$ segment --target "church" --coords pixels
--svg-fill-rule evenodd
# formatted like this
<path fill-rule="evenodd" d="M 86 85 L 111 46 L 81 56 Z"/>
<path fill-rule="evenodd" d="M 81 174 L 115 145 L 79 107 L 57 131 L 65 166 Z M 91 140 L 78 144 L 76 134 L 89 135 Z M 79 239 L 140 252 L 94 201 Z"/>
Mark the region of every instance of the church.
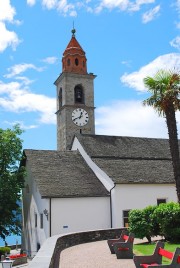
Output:
<path fill-rule="evenodd" d="M 140 138 L 134 137 L 95 135 L 94 80 L 97 76 L 87 71 L 87 61 L 85 52 L 77 40 L 73 29 L 71 38 L 62 56 L 62 72 L 54 83 L 56 87 L 57 114 L 57 150 L 34 150 L 28 149 L 23 151 L 24 158 L 21 164 L 26 167 L 25 187 L 22 192 L 23 214 L 22 246 L 31 257 L 35 255 L 46 239 L 54 235 L 73 232 L 122 227 L 128 227 L 128 214 L 131 209 L 141 209 L 149 205 L 154 205 L 164 202 L 177 201 L 169 144 L 167 139 Z"/>

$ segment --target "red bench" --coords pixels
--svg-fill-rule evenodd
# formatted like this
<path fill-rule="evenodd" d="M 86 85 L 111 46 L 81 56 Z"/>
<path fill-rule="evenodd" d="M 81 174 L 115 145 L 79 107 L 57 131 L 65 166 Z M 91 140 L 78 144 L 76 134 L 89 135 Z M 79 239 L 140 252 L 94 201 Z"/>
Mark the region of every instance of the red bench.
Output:
<path fill-rule="evenodd" d="M 116 254 L 117 258 L 120 259 L 132 259 L 133 257 L 133 250 L 134 234 L 130 233 L 129 235 L 128 232 L 125 230 L 123 230 L 119 238 L 117 239 L 109 239 L 107 242 L 109 247 L 112 254 Z"/>
<path fill-rule="evenodd" d="M 180 248 L 176 248 L 175 252 L 174 253 L 166 250 L 164 248 L 164 243 L 159 241 L 160 242 L 157 242 L 155 250 L 153 254 L 154 255 L 146 256 L 134 256 L 134 261 L 136 268 L 152 268 L 150 267 L 157 268 L 180 268 Z M 171 260 L 172 260 L 170 264 L 162 264 L 162 257 L 165 257 Z"/>

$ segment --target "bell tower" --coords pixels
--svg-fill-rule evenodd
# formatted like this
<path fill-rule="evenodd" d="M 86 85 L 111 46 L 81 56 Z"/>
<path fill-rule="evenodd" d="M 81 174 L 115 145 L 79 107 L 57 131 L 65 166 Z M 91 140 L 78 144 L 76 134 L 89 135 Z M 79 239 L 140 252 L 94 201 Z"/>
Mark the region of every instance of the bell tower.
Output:
<path fill-rule="evenodd" d="M 94 80 L 96 76 L 92 73 L 87 73 L 87 61 L 86 56 L 84 51 L 78 42 L 75 36 L 75 29 L 72 30 L 72 37 L 63 54 L 62 61 L 62 72 L 55 82 L 57 94 L 57 113 L 56 111 L 57 119 L 57 150 L 70 150 L 71 144 L 74 134 L 78 133 L 89 134 L 95 134 L 94 105 Z"/>

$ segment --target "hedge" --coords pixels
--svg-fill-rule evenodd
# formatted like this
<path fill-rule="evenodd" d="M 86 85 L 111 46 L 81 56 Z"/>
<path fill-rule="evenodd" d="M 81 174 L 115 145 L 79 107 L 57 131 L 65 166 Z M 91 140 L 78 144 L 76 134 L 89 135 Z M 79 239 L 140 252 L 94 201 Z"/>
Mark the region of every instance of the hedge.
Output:
<path fill-rule="evenodd" d="M 159 235 L 164 236 L 166 240 L 170 241 L 171 242 L 180 242 L 180 205 L 177 203 L 171 202 L 169 203 L 165 203 L 161 204 L 158 206 L 149 206 L 145 208 L 140 210 L 140 209 L 131 210 L 129 214 L 129 231 L 134 233 L 136 237 L 141 239 L 145 237 L 147 238 L 150 243 L 151 241 L 151 237 Z"/>

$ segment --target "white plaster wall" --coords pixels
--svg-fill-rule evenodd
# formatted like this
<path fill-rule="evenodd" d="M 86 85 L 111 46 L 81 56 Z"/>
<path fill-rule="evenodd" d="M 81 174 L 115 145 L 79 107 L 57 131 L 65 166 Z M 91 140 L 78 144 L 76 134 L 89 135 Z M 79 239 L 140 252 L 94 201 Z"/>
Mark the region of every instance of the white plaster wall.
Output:
<path fill-rule="evenodd" d="M 51 208 L 51 216 L 52 236 L 58 234 L 70 232 L 83 231 L 97 229 L 103 229 L 110 228 L 110 204 L 109 197 L 86 197 L 82 198 L 63 198 L 59 199 L 55 198 L 52 199 Z"/>
<path fill-rule="evenodd" d="M 156 205 L 157 203 L 157 199 L 162 198 L 166 198 L 167 202 L 168 202 L 172 201 L 177 202 L 177 197 L 176 192 L 175 185 L 169 184 L 154 184 L 156 185 L 148 184 L 145 185 L 141 184 L 123 184 L 119 185 L 115 185 L 117 186 L 112 190 L 112 199 L 113 209 L 112 213 L 113 217 L 112 223 L 113 221 L 113 228 L 122 227 L 123 227 L 123 215 L 122 211 L 125 210 L 136 209 L 140 209 L 144 208 L 149 205 Z"/>
<path fill-rule="evenodd" d="M 37 250 L 37 243 L 41 246 L 44 242 L 49 236 L 49 220 L 47 220 L 46 216 L 43 214 L 43 228 L 40 228 L 40 214 L 44 212 L 42 211 L 46 208 L 49 212 L 49 200 L 47 199 L 41 199 L 41 197 L 31 173 L 27 163 L 26 169 L 27 171 L 28 176 L 26 177 L 25 186 L 28 184 L 29 186 L 29 194 L 26 190 L 26 187 L 23 191 L 22 199 L 23 203 L 23 235 L 22 233 L 23 241 L 22 246 L 23 250 L 26 250 L 29 255 L 33 256 L 36 254 Z M 37 228 L 35 225 L 35 213 L 37 213 Z"/>

